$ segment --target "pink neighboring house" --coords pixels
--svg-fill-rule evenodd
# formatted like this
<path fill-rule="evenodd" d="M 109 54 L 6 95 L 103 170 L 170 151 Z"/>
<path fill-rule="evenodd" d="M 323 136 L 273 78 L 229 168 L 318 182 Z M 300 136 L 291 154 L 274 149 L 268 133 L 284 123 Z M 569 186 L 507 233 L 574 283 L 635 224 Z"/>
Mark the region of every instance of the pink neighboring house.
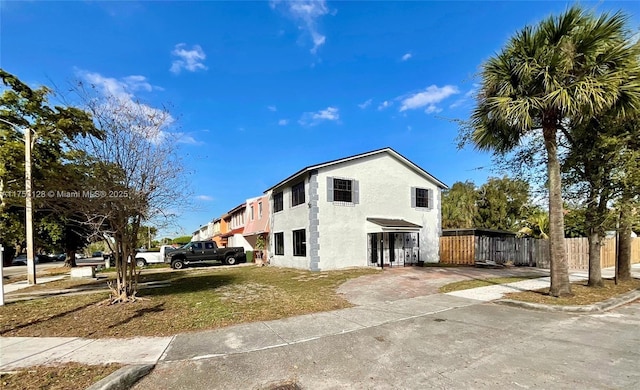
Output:
<path fill-rule="evenodd" d="M 255 247 L 259 237 L 262 237 L 264 245 L 262 251 L 262 259 L 268 259 L 267 250 L 269 247 L 269 198 L 267 194 L 256 198 L 247 199 L 246 208 L 246 221 L 243 235 L 256 252 L 257 257 L 259 254 L 259 250 Z"/>

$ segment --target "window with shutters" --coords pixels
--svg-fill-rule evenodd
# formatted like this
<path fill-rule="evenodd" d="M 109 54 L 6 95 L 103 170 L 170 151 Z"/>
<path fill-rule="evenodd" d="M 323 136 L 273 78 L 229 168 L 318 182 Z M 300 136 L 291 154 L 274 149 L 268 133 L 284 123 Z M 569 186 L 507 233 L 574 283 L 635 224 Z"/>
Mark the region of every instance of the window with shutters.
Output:
<path fill-rule="evenodd" d="M 426 189 L 422 188 L 412 187 L 411 190 L 411 208 L 432 209 L 433 207 L 433 190 Z"/>
<path fill-rule="evenodd" d="M 352 206 L 359 203 L 359 186 L 357 180 L 347 178 L 331 177 L 327 177 L 327 201 L 335 204 L 336 205 Z"/>

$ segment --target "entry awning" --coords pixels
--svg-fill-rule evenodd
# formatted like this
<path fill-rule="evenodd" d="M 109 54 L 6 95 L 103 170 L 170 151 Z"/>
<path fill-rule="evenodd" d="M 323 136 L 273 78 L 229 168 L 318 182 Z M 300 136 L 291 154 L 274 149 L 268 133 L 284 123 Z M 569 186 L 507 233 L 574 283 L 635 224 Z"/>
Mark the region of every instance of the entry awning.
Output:
<path fill-rule="evenodd" d="M 382 227 L 382 231 L 389 232 L 416 232 L 420 230 L 422 226 L 412 223 L 402 219 L 373 218 L 367 218 L 367 221 L 371 222 Z"/>

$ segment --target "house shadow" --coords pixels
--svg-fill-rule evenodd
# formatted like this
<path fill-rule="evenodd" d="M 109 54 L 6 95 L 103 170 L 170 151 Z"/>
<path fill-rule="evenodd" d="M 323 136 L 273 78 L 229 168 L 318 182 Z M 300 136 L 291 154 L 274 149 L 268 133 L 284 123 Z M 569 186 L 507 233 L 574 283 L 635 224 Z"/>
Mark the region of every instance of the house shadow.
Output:
<path fill-rule="evenodd" d="M 139 289 L 137 296 L 144 297 L 161 297 L 171 295 L 187 294 L 204 291 L 214 290 L 223 286 L 236 283 L 241 279 L 233 275 L 200 274 L 186 273 L 182 273 L 178 275 L 174 274 L 174 277 L 170 279 L 165 279 L 166 283 L 155 286 L 152 283 L 148 288 L 143 287 Z"/>

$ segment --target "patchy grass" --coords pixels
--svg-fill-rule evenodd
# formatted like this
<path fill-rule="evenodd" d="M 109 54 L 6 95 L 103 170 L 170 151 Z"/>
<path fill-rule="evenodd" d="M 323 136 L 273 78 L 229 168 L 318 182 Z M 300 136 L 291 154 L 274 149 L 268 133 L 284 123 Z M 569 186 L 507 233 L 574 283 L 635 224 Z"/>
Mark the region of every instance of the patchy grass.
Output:
<path fill-rule="evenodd" d="M 156 286 L 141 289 L 138 295 L 146 298 L 137 302 L 107 306 L 95 305 L 109 296 L 107 292 L 90 292 L 82 295 L 62 296 L 11 303 L 0 308 L 0 336 L 61 336 L 98 338 L 106 337 L 165 336 L 183 332 L 217 328 L 245 322 L 269 320 L 310 313 L 349 307 L 349 303 L 336 293 L 336 288 L 346 280 L 379 271 L 371 269 L 360 269 L 314 273 L 306 271 L 266 267 L 243 266 L 223 268 L 213 267 L 168 272 L 161 270 L 141 274 L 140 283 L 151 282 Z M 95 288 L 96 284 L 106 285 L 104 280 L 100 282 L 79 282 L 75 287 Z M 47 283 L 53 288 L 60 288 L 71 280 Z"/>
<path fill-rule="evenodd" d="M 444 286 L 440 287 L 439 292 L 442 293 L 446 293 L 456 291 L 469 289 L 494 285 L 511 283 L 529 279 L 533 279 L 543 277 L 540 275 L 533 275 L 531 276 L 509 277 L 503 277 L 483 279 L 477 279 L 467 280 L 456 282 L 451 283 Z"/>
<path fill-rule="evenodd" d="M 573 296 L 556 298 L 549 295 L 549 288 L 539 290 L 514 293 L 510 293 L 505 296 L 506 299 L 510 299 L 528 302 L 555 305 L 588 305 L 604 301 L 608 299 L 628 292 L 635 289 L 640 289 L 640 280 L 636 279 L 626 282 L 621 282 L 616 286 L 613 279 L 604 279 L 605 284 L 603 288 L 598 288 L 588 287 L 586 281 L 576 282 L 572 283 L 571 287 Z"/>
<path fill-rule="evenodd" d="M 54 366 L 43 366 L 33 367 L 10 373 L 4 373 L 0 374 L 0 382 L 2 390 L 42 389 L 55 390 L 78 389 L 83 389 L 88 387 L 119 369 L 122 365 L 117 364 L 99 365 L 84 365 L 76 363 L 69 363 L 64 365 Z"/>

